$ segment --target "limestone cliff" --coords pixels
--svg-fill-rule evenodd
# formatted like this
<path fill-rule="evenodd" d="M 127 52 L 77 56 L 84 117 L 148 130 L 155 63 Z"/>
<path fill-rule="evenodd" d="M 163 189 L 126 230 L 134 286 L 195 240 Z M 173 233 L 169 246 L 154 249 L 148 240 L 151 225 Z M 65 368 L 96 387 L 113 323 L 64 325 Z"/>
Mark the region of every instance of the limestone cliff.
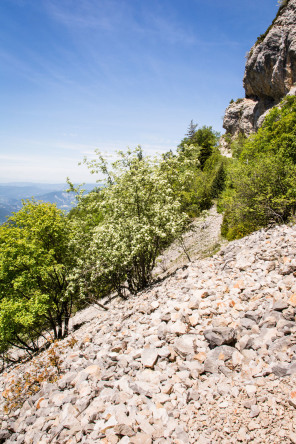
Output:
<path fill-rule="evenodd" d="M 268 110 L 277 104 L 287 94 L 295 94 L 296 68 L 296 0 L 285 0 L 282 4 L 272 24 L 265 33 L 259 37 L 251 49 L 248 55 L 243 82 L 245 93 L 245 98 L 232 103 L 227 107 L 224 118 L 223 126 L 226 130 L 226 134 L 232 138 L 242 133 L 248 136 L 260 127 Z"/>

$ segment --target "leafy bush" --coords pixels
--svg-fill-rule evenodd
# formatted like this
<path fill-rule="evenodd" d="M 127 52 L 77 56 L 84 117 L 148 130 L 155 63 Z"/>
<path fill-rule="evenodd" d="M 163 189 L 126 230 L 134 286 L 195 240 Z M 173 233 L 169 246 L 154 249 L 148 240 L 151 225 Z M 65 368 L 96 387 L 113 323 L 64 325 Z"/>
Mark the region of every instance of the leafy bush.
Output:
<path fill-rule="evenodd" d="M 31 352 L 35 351 L 38 347 L 36 340 L 47 329 L 52 329 L 55 338 L 58 339 L 68 334 L 68 324 L 73 304 L 73 295 L 68 293 L 68 275 L 73 265 L 73 258 L 68 246 L 70 234 L 65 215 L 52 204 L 29 201 L 23 203 L 22 209 L 9 218 L 7 222 L 0 227 L 0 345 L 2 354 L 7 347 L 13 345 Z"/>
<path fill-rule="evenodd" d="M 194 132 L 191 138 L 186 137 L 183 139 L 178 147 L 178 151 L 181 152 L 186 144 L 188 146 L 193 145 L 199 148 L 199 155 L 198 157 L 200 164 L 199 166 L 201 170 L 203 170 L 206 160 L 210 157 L 213 152 L 215 146 L 217 146 L 220 134 L 214 131 L 213 131 L 212 127 L 203 126 Z"/>
<path fill-rule="evenodd" d="M 181 205 L 172 188 L 165 171 L 160 168 L 159 162 L 143 156 L 142 150 L 139 146 L 135 151 L 129 150 L 125 153 L 119 151 L 119 159 L 112 164 L 110 169 L 98 152 L 98 160 L 86 162 L 92 172 L 103 172 L 107 177 L 106 186 L 100 190 L 100 199 L 96 201 L 96 212 L 103 215 L 101 221 L 95 228 L 90 227 L 90 237 L 85 237 L 83 232 L 78 231 L 75 243 L 78 247 L 79 264 L 76 270 L 80 291 L 87 297 L 94 294 L 100 297 L 114 290 L 124 297 L 126 286 L 133 294 L 142 289 L 151 281 L 151 274 L 156 258 L 164 247 L 183 231 L 186 221 L 186 216 L 181 210 Z M 88 205 L 92 202 L 90 197 Z M 83 198 L 80 205 L 85 202 Z"/>
<path fill-rule="evenodd" d="M 222 228 L 222 232 L 229 240 L 241 237 L 259 228 L 270 224 L 287 222 L 295 212 L 296 203 L 296 97 L 292 96 L 284 99 L 279 106 L 269 112 L 262 126 L 255 135 L 250 136 L 247 140 L 239 140 L 239 146 L 236 150 L 237 158 L 232 160 L 229 165 L 227 175 L 227 189 L 223 192 L 220 208 L 225 211 Z"/>

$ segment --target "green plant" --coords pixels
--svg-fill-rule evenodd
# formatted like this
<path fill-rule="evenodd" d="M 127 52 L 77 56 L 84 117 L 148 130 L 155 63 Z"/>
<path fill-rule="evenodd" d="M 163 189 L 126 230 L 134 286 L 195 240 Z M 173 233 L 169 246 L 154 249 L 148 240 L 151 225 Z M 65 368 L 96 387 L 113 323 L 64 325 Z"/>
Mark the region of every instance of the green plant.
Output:
<path fill-rule="evenodd" d="M 233 142 L 232 146 L 235 156 L 228 166 L 227 173 L 227 186 L 219 203 L 219 208 L 224 211 L 224 218 L 222 226 L 222 233 L 230 240 L 234 238 L 243 236 L 259 228 L 269 224 L 287 222 L 295 212 L 296 203 L 296 99 L 293 95 L 284 99 L 279 106 L 271 110 L 266 117 L 262 126 L 255 135 Z"/>
<path fill-rule="evenodd" d="M 181 203 L 172 189 L 166 173 L 161 167 L 158 160 L 153 160 L 143 156 L 142 150 L 139 146 L 136 150 L 118 153 L 118 159 L 109 166 L 103 157 L 97 152 L 98 158 L 92 161 L 84 160 L 91 171 L 104 173 L 106 177 L 106 186 L 100 190 L 100 199 L 96 201 L 96 211 L 102 214 L 102 218 L 98 225 L 89 229 L 89 235 L 85 236 L 84 231 L 77 231 L 77 236 L 74 241 L 79 259 L 75 272 L 78 277 L 79 292 L 87 298 L 91 295 L 100 297 L 114 290 L 124 297 L 126 288 L 133 294 L 142 289 L 151 282 L 151 273 L 157 257 L 163 248 L 183 231 L 187 216 L 181 211 Z M 92 204 L 90 198 L 88 205 Z M 73 218 L 72 223 L 77 223 Z"/>
<path fill-rule="evenodd" d="M 238 135 L 231 140 L 230 141 L 230 146 L 232 154 L 234 158 L 239 158 L 239 157 L 241 153 L 244 148 L 245 143 L 247 139 L 245 135 L 243 135 L 245 134 L 240 132 Z"/>
<path fill-rule="evenodd" d="M 69 241 L 72 235 L 68 226 L 66 216 L 52 204 L 30 201 L 25 201 L 21 210 L 9 218 L 0 228 L 0 348 L 3 353 L 9 346 L 14 346 L 24 349 L 31 354 L 38 349 L 38 337 L 48 330 L 52 330 L 54 337 L 58 339 L 68 334 L 68 325 L 74 301 L 73 294 L 68 292 L 69 275 L 74 263 L 74 259 L 69 248 Z"/>

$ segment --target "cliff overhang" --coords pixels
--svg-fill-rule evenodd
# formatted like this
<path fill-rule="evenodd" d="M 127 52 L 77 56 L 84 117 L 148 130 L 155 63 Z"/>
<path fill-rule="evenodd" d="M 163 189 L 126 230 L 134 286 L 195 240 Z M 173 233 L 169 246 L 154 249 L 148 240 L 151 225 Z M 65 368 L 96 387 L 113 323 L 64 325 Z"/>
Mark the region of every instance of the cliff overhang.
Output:
<path fill-rule="evenodd" d="M 245 98 L 239 99 L 235 102 L 231 103 L 226 110 L 223 122 L 223 127 L 226 131 L 226 137 L 223 138 L 222 146 L 226 149 L 230 141 L 242 134 L 247 137 L 261 126 L 266 114 L 271 108 L 279 103 L 282 98 L 288 94 L 295 94 L 296 86 L 296 0 L 287 0 L 283 1 L 275 18 L 271 25 L 264 34 L 258 37 L 256 42 L 248 53 L 243 81 L 243 85 L 245 90 Z"/>

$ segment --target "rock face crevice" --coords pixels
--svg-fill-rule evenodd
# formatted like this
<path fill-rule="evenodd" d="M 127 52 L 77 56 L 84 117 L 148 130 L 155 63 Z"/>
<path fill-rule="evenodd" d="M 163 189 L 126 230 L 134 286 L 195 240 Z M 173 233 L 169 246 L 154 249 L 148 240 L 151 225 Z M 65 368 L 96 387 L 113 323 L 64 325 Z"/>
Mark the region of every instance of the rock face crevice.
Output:
<path fill-rule="evenodd" d="M 288 0 L 280 9 L 275 20 L 266 33 L 253 46 L 248 54 L 243 81 L 243 85 L 245 90 L 245 98 L 230 104 L 226 110 L 223 125 L 230 138 L 234 138 L 240 133 L 248 137 L 252 133 L 256 131 L 261 125 L 267 112 L 274 106 L 278 104 L 282 98 L 288 94 L 295 94 L 296 68 L 296 0 Z"/>

